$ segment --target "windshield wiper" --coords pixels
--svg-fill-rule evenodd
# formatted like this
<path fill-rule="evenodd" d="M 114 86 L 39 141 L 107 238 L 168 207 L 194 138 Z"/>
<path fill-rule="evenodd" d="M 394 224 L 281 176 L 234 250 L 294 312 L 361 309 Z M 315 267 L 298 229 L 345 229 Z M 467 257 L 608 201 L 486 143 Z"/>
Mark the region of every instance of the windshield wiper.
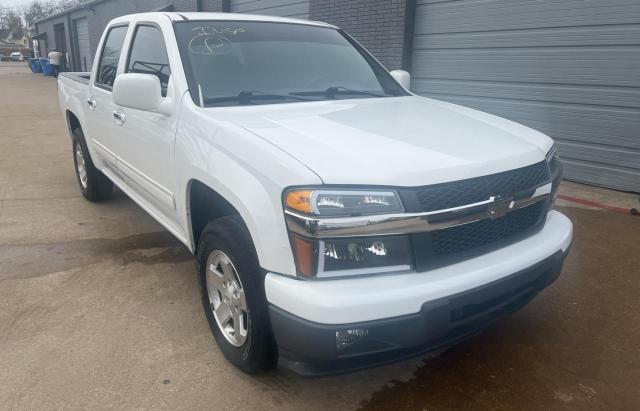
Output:
<path fill-rule="evenodd" d="M 274 94 L 265 93 L 258 91 L 242 91 L 237 95 L 233 96 L 213 97 L 205 97 L 204 100 L 205 105 L 233 101 L 237 101 L 239 105 L 248 105 L 255 104 L 254 101 L 259 100 L 287 100 L 287 99 L 299 101 L 313 101 L 309 99 L 292 95 Z"/>
<path fill-rule="evenodd" d="M 314 91 L 309 91 L 293 92 L 289 95 L 302 96 L 323 96 L 328 99 L 333 99 L 339 95 L 363 95 L 375 97 L 387 97 L 391 95 L 387 94 L 380 94 L 364 90 L 355 90 L 340 86 L 333 86 L 324 90 Z"/>

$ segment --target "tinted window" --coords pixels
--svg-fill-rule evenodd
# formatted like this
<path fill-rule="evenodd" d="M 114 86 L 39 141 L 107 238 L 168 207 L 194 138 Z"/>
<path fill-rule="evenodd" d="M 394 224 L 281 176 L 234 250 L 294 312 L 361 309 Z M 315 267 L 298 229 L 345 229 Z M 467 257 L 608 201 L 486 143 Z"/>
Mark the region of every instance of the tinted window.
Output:
<path fill-rule="evenodd" d="M 178 44 L 187 66 L 187 73 L 192 96 L 207 106 L 289 103 L 298 101 L 398 96 L 407 94 L 371 56 L 355 44 L 347 37 L 335 29 L 305 25 L 264 22 L 232 21 L 198 21 L 194 22 L 180 22 L 176 24 Z"/>
<path fill-rule="evenodd" d="M 166 91 L 170 74 L 171 73 L 165 44 L 161 30 L 153 26 L 142 25 L 137 27 L 133 42 L 127 67 L 127 72 L 151 74 L 156 75 L 160 80 L 162 91 L 162 97 L 166 96 Z"/>
<path fill-rule="evenodd" d="M 127 26 L 119 26 L 109 30 L 102 52 L 99 64 L 98 75 L 96 83 L 111 89 L 114 82 L 124 40 L 127 30 Z"/>

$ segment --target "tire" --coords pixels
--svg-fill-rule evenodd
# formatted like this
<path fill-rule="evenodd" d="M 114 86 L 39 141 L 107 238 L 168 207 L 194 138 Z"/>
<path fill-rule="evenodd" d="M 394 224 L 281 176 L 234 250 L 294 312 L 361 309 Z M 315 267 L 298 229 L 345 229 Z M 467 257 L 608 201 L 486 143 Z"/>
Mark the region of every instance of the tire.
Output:
<path fill-rule="evenodd" d="M 99 202 L 111 198 L 113 191 L 113 183 L 101 172 L 95 167 L 89 153 L 83 133 L 80 128 L 75 128 L 72 134 L 72 143 L 75 172 L 82 195 L 88 200 L 92 202 Z"/>
<path fill-rule="evenodd" d="M 260 270 L 254 246 L 246 227 L 239 217 L 234 215 L 220 218 L 208 223 L 202 232 L 198 246 L 197 257 L 203 307 L 211 330 L 220 349 L 228 361 L 244 372 L 250 374 L 264 372 L 277 367 L 277 349 L 271 328 L 264 288 L 264 279 Z M 225 295 L 217 286 L 229 283 L 229 277 L 222 267 L 227 258 L 238 281 L 230 287 L 238 291 L 238 286 L 244 295 L 246 312 L 242 311 L 243 304 L 231 293 L 227 293 L 229 303 L 224 303 Z M 226 313 L 233 312 L 233 303 L 237 303 L 235 312 L 225 325 Z M 231 308 L 227 311 L 224 304 L 230 304 Z M 246 335 L 241 334 L 246 325 Z M 216 271 L 212 270 L 212 266 L 216 266 Z M 230 288 L 222 286 L 226 291 Z"/>

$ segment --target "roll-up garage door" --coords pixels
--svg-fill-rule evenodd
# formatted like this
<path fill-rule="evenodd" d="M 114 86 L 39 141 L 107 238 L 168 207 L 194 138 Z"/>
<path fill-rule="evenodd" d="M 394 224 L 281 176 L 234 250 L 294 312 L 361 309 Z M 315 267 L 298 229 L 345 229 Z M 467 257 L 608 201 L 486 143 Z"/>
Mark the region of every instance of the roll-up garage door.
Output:
<path fill-rule="evenodd" d="M 77 41 L 78 55 L 79 53 L 78 60 L 78 69 L 81 71 L 91 71 L 92 65 L 92 61 L 90 49 L 89 34 L 87 19 L 85 17 L 81 19 L 75 20 L 75 29 Z"/>
<path fill-rule="evenodd" d="M 640 0 L 612 0 L 602 1 L 580 0 L 418 0 L 413 45 L 412 70 L 412 89 L 419 94 L 479 109 L 525 124 L 549 135 L 555 139 L 565 166 L 565 178 L 623 190 L 640 191 Z"/>
<path fill-rule="evenodd" d="M 231 0 L 230 5 L 231 12 L 240 13 L 245 13 L 269 15 L 305 19 L 309 19 L 309 0 L 304 1 L 296 0 Z"/>

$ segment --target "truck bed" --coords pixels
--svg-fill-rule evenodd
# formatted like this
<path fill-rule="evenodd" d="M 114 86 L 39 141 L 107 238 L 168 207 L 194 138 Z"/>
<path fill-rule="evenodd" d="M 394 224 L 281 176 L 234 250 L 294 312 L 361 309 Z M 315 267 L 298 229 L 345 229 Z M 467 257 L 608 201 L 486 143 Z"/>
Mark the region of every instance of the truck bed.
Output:
<path fill-rule="evenodd" d="M 89 84 L 90 76 L 91 72 L 63 72 L 58 74 L 60 75 L 58 76 L 62 76 L 70 79 L 74 81 L 80 82 L 84 84 Z"/>
<path fill-rule="evenodd" d="M 85 111 L 88 109 L 87 102 L 89 96 L 90 72 L 64 72 L 59 74 L 58 83 L 58 101 L 61 109 L 65 116 L 73 116 L 80 124 L 86 131 L 85 116 Z"/>

